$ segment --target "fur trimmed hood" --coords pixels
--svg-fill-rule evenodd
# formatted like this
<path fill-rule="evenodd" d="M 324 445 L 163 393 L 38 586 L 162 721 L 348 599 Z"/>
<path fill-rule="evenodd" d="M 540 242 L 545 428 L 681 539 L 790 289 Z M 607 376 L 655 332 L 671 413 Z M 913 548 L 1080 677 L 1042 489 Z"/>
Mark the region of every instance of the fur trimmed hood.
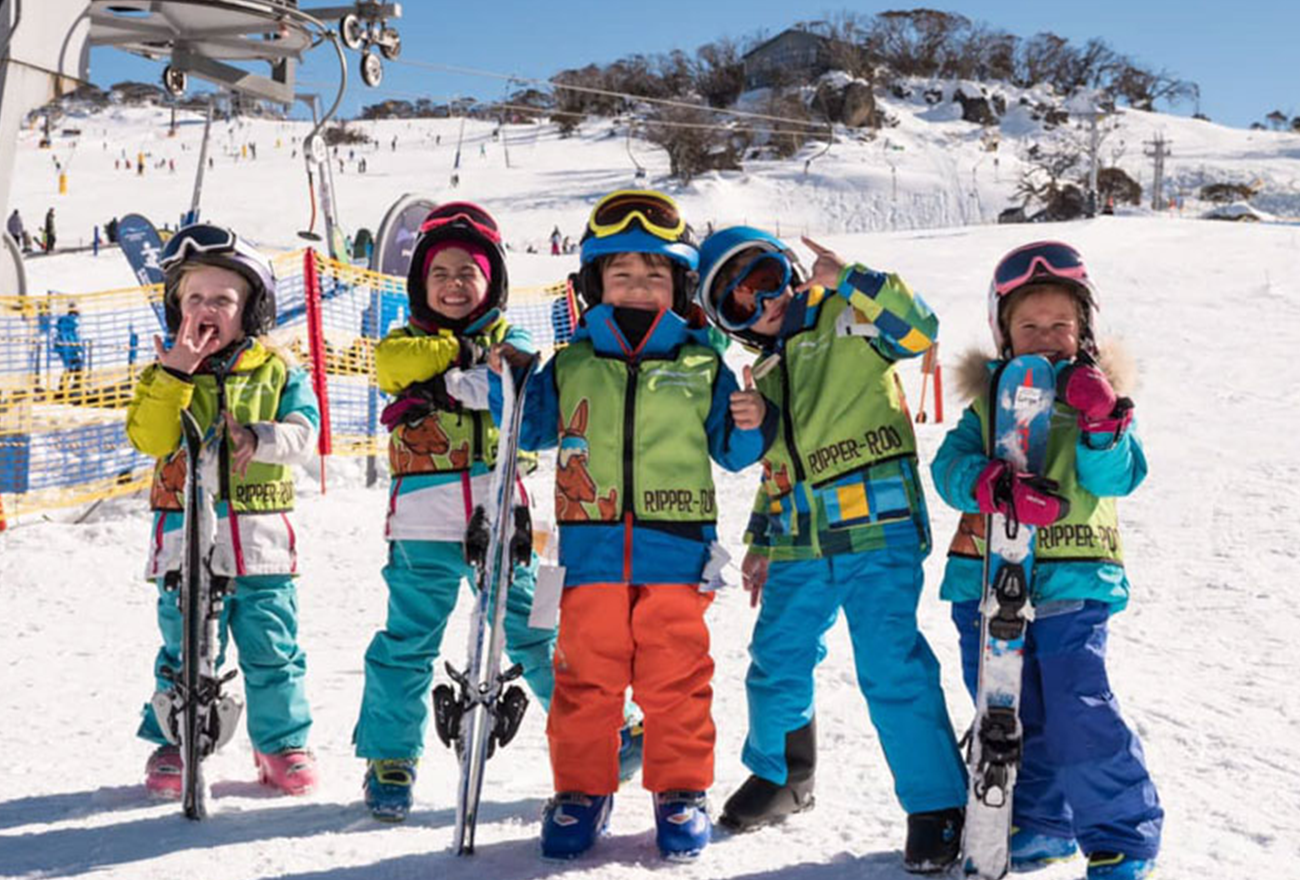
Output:
<path fill-rule="evenodd" d="M 990 374 L 988 363 L 997 359 L 988 351 L 977 349 L 967 349 L 953 365 L 956 390 L 963 403 L 968 403 L 986 392 Z M 1105 374 L 1119 396 L 1129 396 L 1137 385 L 1137 374 L 1135 361 L 1125 347 L 1115 339 L 1100 342 L 1098 365 Z"/>

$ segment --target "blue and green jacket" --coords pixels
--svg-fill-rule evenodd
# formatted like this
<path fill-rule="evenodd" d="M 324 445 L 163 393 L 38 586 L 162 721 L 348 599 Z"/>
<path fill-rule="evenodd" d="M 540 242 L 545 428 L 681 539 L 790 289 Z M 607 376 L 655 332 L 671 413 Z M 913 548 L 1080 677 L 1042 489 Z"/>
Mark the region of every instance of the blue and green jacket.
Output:
<path fill-rule="evenodd" d="M 557 353 L 530 382 L 519 443 L 526 451 L 557 447 L 556 518 L 559 525 L 559 562 L 565 569 L 565 586 L 604 582 L 638 584 L 699 582 L 716 534 L 716 501 L 709 459 L 734 472 L 758 462 L 775 435 L 778 412 L 770 404 L 763 425 L 747 430 L 736 429 L 730 413 L 730 396 L 739 386 L 703 327 L 694 327 L 671 311 L 661 312 L 638 347 L 633 347 L 615 322 L 613 308 L 601 304 L 588 311 L 569 345 Z"/>
<path fill-rule="evenodd" d="M 1077 411 L 1058 400 L 1053 413 L 1046 475 L 1059 482 L 1059 490 L 1070 502 L 1070 513 L 1066 521 L 1040 529 L 1030 599 L 1038 606 L 1064 601 L 1097 600 L 1111 604 L 1112 613 L 1124 609 L 1131 589 L 1123 564 L 1123 549 L 1114 499 L 1129 495 L 1142 483 L 1148 471 L 1147 462 L 1134 422 L 1118 437 L 1108 433 L 1088 433 L 1079 429 Z M 983 398 L 970 405 L 944 440 L 930 468 L 936 489 L 947 503 L 963 513 L 951 545 L 940 596 L 949 601 L 979 600 L 982 593 L 984 544 L 984 518 L 975 499 L 975 482 L 990 460 L 985 452 Z M 990 361 L 990 373 L 998 364 Z"/>

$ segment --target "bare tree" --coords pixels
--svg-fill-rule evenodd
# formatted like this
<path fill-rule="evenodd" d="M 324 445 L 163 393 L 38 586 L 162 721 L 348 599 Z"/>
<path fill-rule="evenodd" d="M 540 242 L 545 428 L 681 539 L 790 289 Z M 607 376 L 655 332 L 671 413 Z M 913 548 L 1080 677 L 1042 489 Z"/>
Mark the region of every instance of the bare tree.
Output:
<path fill-rule="evenodd" d="M 725 107 L 733 103 L 744 90 L 744 69 L 738 42 L 725 38 L 702 46 L 697 50 L 696 77 L 696 88 L 708 104 L 715 107 Z"/>

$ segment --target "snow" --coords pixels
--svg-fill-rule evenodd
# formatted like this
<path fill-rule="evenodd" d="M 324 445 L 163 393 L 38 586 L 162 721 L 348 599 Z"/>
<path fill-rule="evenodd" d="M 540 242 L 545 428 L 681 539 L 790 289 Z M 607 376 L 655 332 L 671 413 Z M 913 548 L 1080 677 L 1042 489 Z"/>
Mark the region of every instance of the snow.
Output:
<path fill-rule="evenodd" d="M 888 104 L 901 123 L 872 142 L 843 139 L 803 173 L 803 162 L 759 163 L 680 187 L 666 182 L 667 157 L 642 141 L 630 145 L 654 184 L 674 190 L 697 226 L 745 222 L 813 236 L 846 256 L 902 273 L 941 315 L 944 361 L 989 342 L 985 310 L 987 275 L 1000 253 L 1031 238 L 1062 238 L 1083 250 L 1101 292 L 1105 330 L 1124 339 L 1141 371 L 1137 413 L 1153 471 L 1143 488 L 1121 504 L 1134 600 L 1112 626 L 1109 670 L 1127 720 L 1138 731 L 1167 813 L 1161 873 L 1168 877 L 1290 877 L 1300 855 L 1300 625 L 1295 608 L 1300 470 L 1295 438 L 1300 431 L 1300 251 L 1295 227 L 1131 215 L 1035 228 L 983 225 L 1008 203 L 1019 160 L 1006 130 L 999 168 L 980 148 L 980 128 L 956 121 L 924 122 L 917 102 Z M 816 810 L 771 830 L 716 841 L 694 865 L 668 867 L 655 856 L 649 796 L 631 784 L 618 795 L 611 840 L 571 867 L 542 863 L 535 854 L 539 812 L 551 786 L 541 714 L 532 709 L 519 736 L 488 767 L 478 856 L 450 856 L 456 764 L 430 733 L 410 821 L 396 828 L 375 824 L 360 805 L 361 764 L 349 745 L 362 691 L 362 653 L 384 615 L 384 490 L 363 488 L 361 461 L 333 458 L 326 495 L 310 469 L 300 475 L 301 627 L 323 785 L 305 799 L 276 798 L 258 786 L 244 731 L 210 762 L 216 809 L 206 823 L 186 822 L 175 805 L 149 802 L 140 783 L 149 746 L 133 737 L 157 645 L 153 588 L 141 579 L 149 521 L 141 498 L 106 503 L 80 524 L 75 510 L 0 534 L 0 670 L 0 876 L 337 880 L 416 877 L 577 877 L 898 878 L 905 823 L 857 687 L 845 628 L 836 626 L 818 679 L 821 759 Z M 479 200 L 498 213 L 513 248 L 511 275 L 517 285 L 554 281 L 575 267 L 575 259 L 523 254 L 557 225 L 575 239 L 594 196 L 635 182 L 622 129 L 590 122 L 576 140 L 560 140 L 549 126 L 508 128 L 510 169 L 488 123 L 467 123 L 458 190 L 448 188 L 458 120 L 371 123 L 380 149 L 366 153 L 371 173 L 334 174 L 346 227 L 375 226 L 389 203 L 408 190 Z M 117 108 L 79 123 L 84 133 L 75 151 L 62 139 L 54 152 L 70 170 L 71 194 L 58 198 L 50 155 L 23 132 L 13 194 L 30 228 L 56 203 L 62 243 L 88 238 L 91 225 L 134 210 L 172 223 L 187 206 L 200 126 L 192 116 L 171 140 L 161 112 Z M 288 140 L 305 125 L 262 121 L 236 131 L 218 127 L 203 211 L 272 248 L 294 248 L 309 219 L 304 176 Z M 1136 144 L 1161 130 L 1174 142 L 1171 176 L 1258 177 L 1281 202 L 1300 171 L 1300 138 L 1126 111 L 1122 116 L 1130 174 L 1146 167 Z M 747 722 L 743 683 L 753 613 L 743 592 L 729 588 L 709 612 L 716 664 L 714 715 L 719 727 L 715 811 L 747 774 L 738 760 Z M 973 713 L 959 682 L 957 639 L 936 590 L 956 515 L 929 492 L 937 550 L 928 561 L 920 621 L 942 664 L 949 709 L 959 730 Z M 92 291 L 133 284 L 125 259 L 111 251 L 30 260 L 33 290 Z M 757 473 L 718 476 L 722 534 L 735 558 Z M 112 158 L 141 149 L 177 160 L 178 171 L 112 172 Z M 444 657 L 460 663 L 466 639 L 463 601 L 444 641 Z M 930 462 L 948 424 L 918 425 L 921 461 Z M 1082 877 L 1078 860 L 1036 874 L 1044 880 Z M 234 161 L 229 152 L 247 139 L 258 142 L 259 159 Z M 548 508 L 550 465 L 529 480 Z M 917 400 L 919 370 L 906 366 L 909 397 Z M 961 412 L 951 392 L 946 402 L 949 423 Z"/>

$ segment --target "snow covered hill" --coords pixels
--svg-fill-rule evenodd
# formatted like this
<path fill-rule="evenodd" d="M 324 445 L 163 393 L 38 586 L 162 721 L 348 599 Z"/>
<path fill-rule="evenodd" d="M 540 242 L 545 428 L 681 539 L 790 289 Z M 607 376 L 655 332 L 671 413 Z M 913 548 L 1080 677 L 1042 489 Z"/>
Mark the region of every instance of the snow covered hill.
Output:
<path fill-rule="evenodd" d="M 969 346 L 988 345 L 984 294 L 992 264 L 1007 248 L 1037 236 L 1068 239 L 1085 253 L 1102 294 L 1105 329 L 1123 339 L 1139 365 L 1138 418 L 1153 470 L 1142 490 L 1121 505 L 1134 595 L 1131 607 L 1112 623 L 1112 686 L 1141 738 L 1168 814 L 1161 874 L 1169 878 L 1288 878 L 1300 860 L 1300 631 L 1293 586 L 1300 581 L 1297 437 L 1300 433 L 1300 256 L 1296 227 L 1126 215 L 1061 226 L 956 226 L 960 221 L 991 218 L 1010 192 L 1013 162 L 1004 156 L 996 175 L 964 122 L 904 122 L 886 136 L 899 145 L 897 200 L 881 144 L 838 144 L 803 175 L 801 161 L 708 177 L 678 192 L 696 224 L 747 221 L 812 234 L 847 257 L 901 272 L 939 312 L 946 363 Z M 302 801 L 268 797 L 257 782 L 244 732 L 212 761 L 216 815 L 199 825 L 146 798 L 140 781 L 149 746 L 133 737 L 156 649 L 152 588 L 141 579 L 148 521 L 141 498 L 106 504 L 82 525 L 60 516 L 0 534 L 0 876 L 337 880 L 419 877 L 764 878 L 899 878 L 904 821 L 856 685 L 846 631 L 837 626 L 818 678 L 821 769 L 817 809 L 778 828 L 716 842 L 695 865 L 667 867 L 655 856 L 649 796 L 632 784 L 619 794 L 611 839 L 572 867 L 543 863 L 536 856 L 537 818 L 551 787 L 541 716 L 533 710 L 517 740 L 489 764 L 478 856 L 462 861 L 447 853 L 454 810 L 454 758 L 431 740 L 408 823 L 390 828 L 371 821 L 360 804 L 361 765 L 348 741 L 360 702 L 363 650 L 384 615 L 383 490 L 363 488 L 358 463 L 333 459 L 328 493 L 301 476 L 301 619 L 323 788 Z M 498 213 L 516 252 L 510 268 L 518 284 L 555 280 L 574 267 L 575 258 L 526 255 L 557 224 L 576 238 L 593 196 L 634 181 L 625 140 L 594 124 L 578 140 L 560 141 L 549 128 L 509 128 L 510 169 L 487 124 L 467 124 L 457 196 L 481 200 Z M 24 134 L 14 198 L 31 224 L 56 203 L 64 242 L 127 210 L 172 220 L 187 207 L 199 128 L 192 119 L 170 140 L 160 116 L 126 111 L 83 121 L 79 147 L 54 151 L 70 171 L 71 195 L 57 198 L 51 158 Z M 305 177 L 289 153 L 303 125 L 260 122 L 220 135 L 204 213 L 274 247 L 293 247 L 308 218 Z M 335 173 L 345 224 L 374 226 L 393 197 L 412 190 L 446 197 L 458 122 L 377 123 L 369 173 Z M 743 780 L 746 645 L 754 616 L 741 590 L 725 590 L 710 613 L 717 669 L 714 713 L 719 726 L 717 805 Z M 1128 113 L 1135 142 L 1157 126 L 1209 168 L 1250 170 L 1282 181 L 1297 175 L 1300 138 Z M 921 623 L 943 665 L 949 709 L 959 729 L 972 713 L 959 683 L 956 637 L 936 590 L 955 515 L 930 493 L 936 551 L 928 562 Z M 109 252 L 34 259 L 28 269 L 36 290 L 91 291 L 132 283 L 124 259 Z M 757 475 L 752 472 L 718 481 L 723 533 L 734 555 Z M 113 170 L 113 159 L 142 150 L 177 160 L 178 172 Z M 465 644 L 464 602 L 444 643 L 445 656 L 458 660 Z M 918 425 L 922 462 L 929 462 L 948 424 Z M 643 144 L 632 145 L 655 186 L 667 162 Z M 1083 877 L 1078 860 L 1036 874 L 1043 880 Z M 226 150 L 257 141 L 260 158 L 235 161 Z M 549 465 L 530 480 L 546 506 Z M 949 388 L 948 423 L 961 407 Z M 915 401 L 917 370 L 904 374 Z"/>

